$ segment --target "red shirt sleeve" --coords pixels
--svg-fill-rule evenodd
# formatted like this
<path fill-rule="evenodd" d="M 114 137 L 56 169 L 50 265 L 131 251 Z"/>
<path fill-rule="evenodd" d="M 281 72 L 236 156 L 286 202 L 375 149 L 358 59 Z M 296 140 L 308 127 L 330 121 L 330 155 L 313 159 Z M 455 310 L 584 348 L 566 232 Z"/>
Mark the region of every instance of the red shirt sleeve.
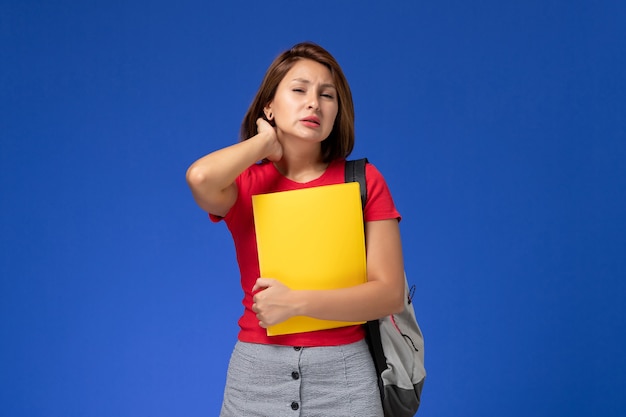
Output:
<path fill-rule="evenodd" d="M 382 175 L 373 164 L 367 163 L 366 168 L 367 200 L 364 211 L 364 215 L 365 221 L 371 221 L 393 219 L 401 220 L 401 215 L 397 210 L 388 187 Z"/>

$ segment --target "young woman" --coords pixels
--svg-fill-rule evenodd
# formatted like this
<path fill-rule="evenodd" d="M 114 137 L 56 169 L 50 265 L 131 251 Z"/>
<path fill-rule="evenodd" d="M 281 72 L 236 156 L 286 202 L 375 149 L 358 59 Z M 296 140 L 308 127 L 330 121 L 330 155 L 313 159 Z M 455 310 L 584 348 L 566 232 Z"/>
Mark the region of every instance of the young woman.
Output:
<path fill-rule="evenodd" d="M 342 70 L 334 58 L 324 49 L 314 43 L 301 43 L 279 55 L 270 66 L 241 126 L 241 142 L 213 152 L 194 162 L 187 171 L 187 180 L 197 204 L 208 213 L 213 221 L 225 221 L 234 239 L 244 295 L 244 312 L 239 321 L 240 331 L 229 365 L 221 416 L 338 416 L 379 417 L 383 415 L 374 368 L 361 325 L 291 335 L 267 336 L 266 328 L 295 316 L 344 321 L 365 321 L 402 311 L 404 292 L 404 268 L 398 223 L 400 218 L 381 173 L 371 163 L 366 166 L 368 200 L 364 209 L 368 282 L 351 288 L 313 291 L 292 290 L 271 277 L 260 277 L 251 201 L 251 195 L 343 183 L 345 159 L 354 146 L 354 113 L 351 92 Z"/>

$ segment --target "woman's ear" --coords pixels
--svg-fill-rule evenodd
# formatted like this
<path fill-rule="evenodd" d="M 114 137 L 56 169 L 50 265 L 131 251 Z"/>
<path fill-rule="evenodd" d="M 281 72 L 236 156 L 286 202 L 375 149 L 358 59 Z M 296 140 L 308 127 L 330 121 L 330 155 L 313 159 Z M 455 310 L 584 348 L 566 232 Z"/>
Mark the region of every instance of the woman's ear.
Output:
<path fill-rule="evenodd" d="M 272 121 L 274 117 L 273 113 L 271 109 L 271 103 L 269 103 L 269 104 L 265 106 L 263 110 L 266 118 L 268 121 Z"/>

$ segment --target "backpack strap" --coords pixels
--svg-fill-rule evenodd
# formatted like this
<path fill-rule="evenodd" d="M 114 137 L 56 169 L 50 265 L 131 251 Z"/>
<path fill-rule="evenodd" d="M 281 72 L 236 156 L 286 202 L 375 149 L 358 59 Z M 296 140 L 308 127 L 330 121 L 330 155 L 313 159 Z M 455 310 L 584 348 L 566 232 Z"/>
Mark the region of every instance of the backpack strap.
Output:
<path fill-rule="evenodd" d="M 360 186 L 361 198 L 362 205 L 363 209 L 367 200 L 367 191 L 365 173 L 365 167 L 368 161 L 367 158 L 361 158 L 363 159 L 351 160 L 346 161 L 345 168 L 345 182 L 358 182 Z"/>
<path fill-rule="evenodd" d="M 381 338 L 379 320 L 368 321 L 364 326 L 366 330 L 366 338 L 374 363 L 378 378 L 378 382 L 381 398 L 384 398 L 384 389 L 382 380 L 380 376 L 385 369 L 387 369 L 387 364 L 383 349 Z M 345 170 L 345 182 L 358 182 L 360 186 L 362 206 L 364 209 L 367 200 L 366 171 L 367 157 L 362 159 L 346 161 Z"/>

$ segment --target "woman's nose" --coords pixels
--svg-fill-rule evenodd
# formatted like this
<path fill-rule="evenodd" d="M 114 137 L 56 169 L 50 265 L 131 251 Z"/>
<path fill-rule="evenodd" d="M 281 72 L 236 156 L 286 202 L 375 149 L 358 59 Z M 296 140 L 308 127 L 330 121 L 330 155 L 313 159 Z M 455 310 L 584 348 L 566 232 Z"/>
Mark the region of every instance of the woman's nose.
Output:
<path fill-rule="evenodd" d="M 307 107 L 310 108 L 317 110 L 318 110 L 319 106 L 319 101 L 317 95 L 312 95 L 307 98 L 308 102 Z"/>

